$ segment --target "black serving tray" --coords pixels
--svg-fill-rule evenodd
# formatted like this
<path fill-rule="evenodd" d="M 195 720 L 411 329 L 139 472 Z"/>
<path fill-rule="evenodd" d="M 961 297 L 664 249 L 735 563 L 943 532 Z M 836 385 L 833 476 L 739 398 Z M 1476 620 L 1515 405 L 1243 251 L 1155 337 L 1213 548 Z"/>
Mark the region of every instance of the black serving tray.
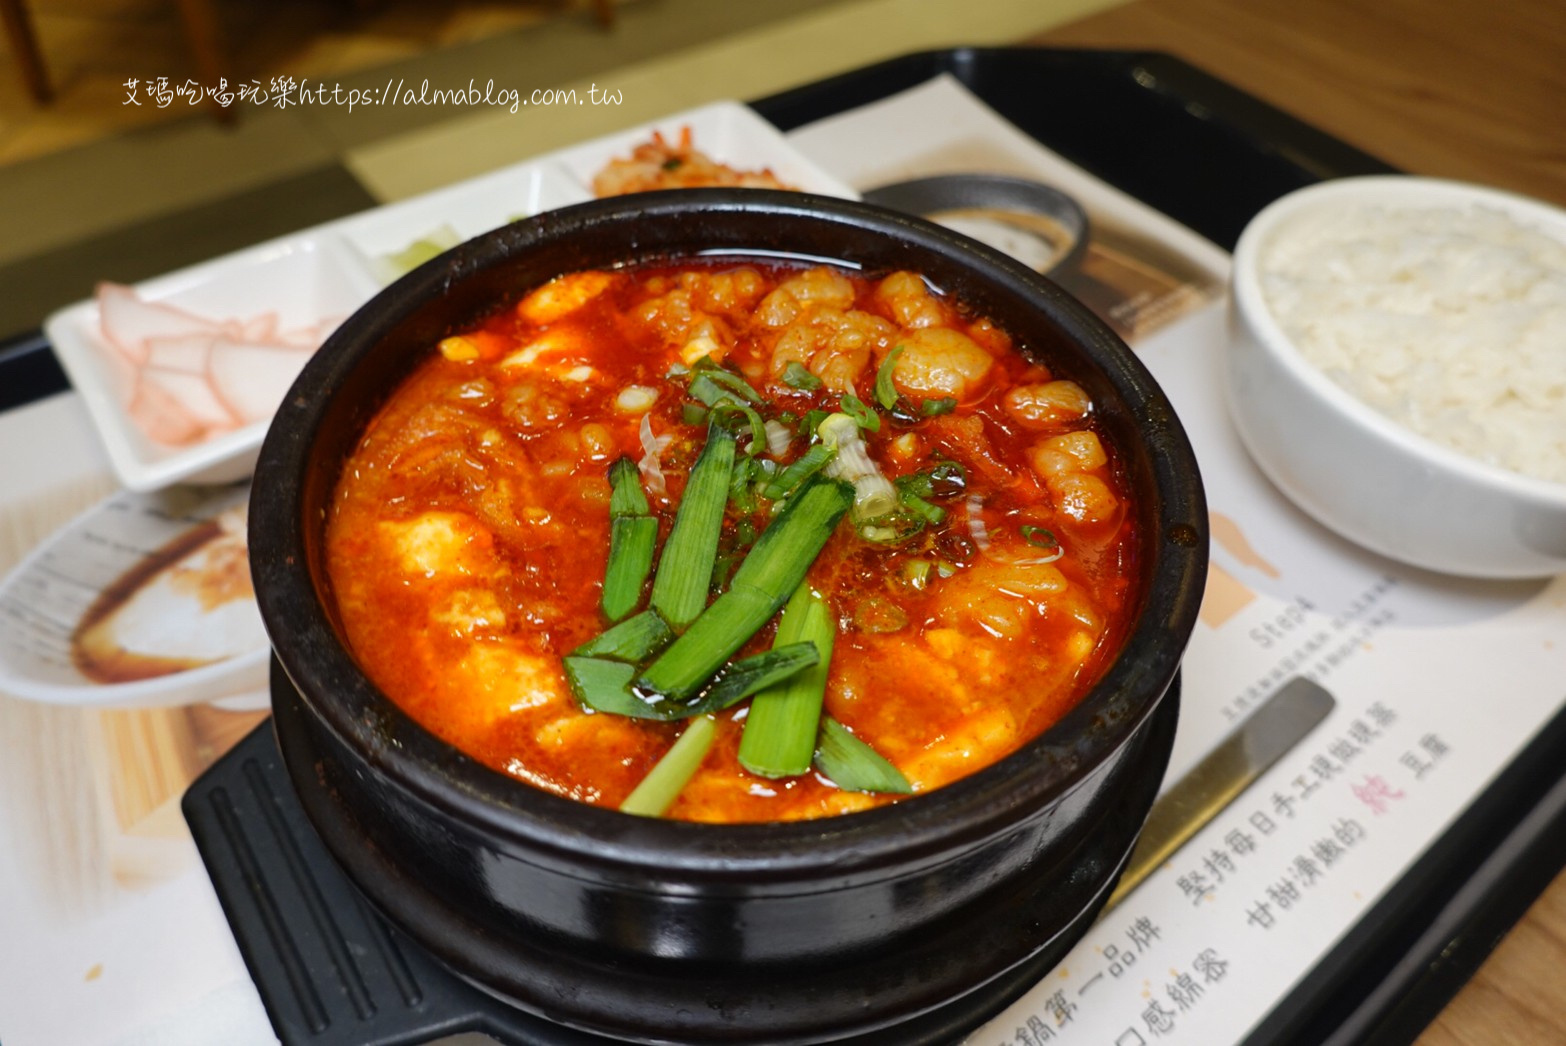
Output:
<path fill-rule="evenodd" d="M 752 108 L 784 131 L 879 99 L 948 73 L 1033 138 L 1095 175 L 1230 250 L 1249 218 L 1279 195 L 1323 179 L 1396 170 L 1168 54 L 1108 51 L 960 48 L 909 55 L 755 101 Z M 598 1040 L 541 1024 L 510 1026 L 503 1015 L 475 1025 L 471 1014 L 488 999 L 454 978 L 371 913 L 328 863 L 297 811 L 268 729 L 260 729 L 193 785 L 184 804 L 202 848 L 228 851 L 225 877 L 240 884 L 224 904 L 284 1043 L 412 1044 L 459 1030 L 481 1028 L 509 1042 L 554 1046 L 585 1046 Z M 1394 887 L 1249 1035 L 1244 1046 L 1410 1043 L 1466 980 L 1566 862 L 1566 718 L 1558 714 Z M 0 344 L 0 410 L 62 390 L 66 384 L 41 333 Z M 292 1007 L 296 1017 L 278 1023 L 278 1006 Z M 332 1023 L 337 1014 L 353 1014 L 352 1027 Z"/>

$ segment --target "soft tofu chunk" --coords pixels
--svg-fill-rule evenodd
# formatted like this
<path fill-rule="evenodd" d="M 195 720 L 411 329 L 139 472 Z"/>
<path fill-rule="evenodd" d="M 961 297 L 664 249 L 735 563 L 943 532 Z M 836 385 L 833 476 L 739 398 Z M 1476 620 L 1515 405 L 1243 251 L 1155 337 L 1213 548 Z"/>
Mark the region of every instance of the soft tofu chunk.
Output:
<path fill-rule="evenodd" d="M 490 720 L 508 713 L 568 700 L 567 688 L 558 659 L 525 653 L 502 643 L 480 643 L 472 644 L 454 668 L 470 707 Z"/>
<path fill-rule="evenodd" d="M 570 314 L 608 289 L 614 279 L 609 273 L 595 270 L 569 274 L 550 281 L 529 294 L 518 304 L 517 311 L 528 322 L 539 325 L 552 323 Z"/>
<path fill-rule="evenodd" d="M 472 517 L 460 513 L 433 511 L 405 520 L 380 522 L 378 526 L 381 535 L 396 551 L 403 569 L 408 574 L 426 577 L 445 575 L 468 575 L 481 572 L 493 545 L 492 535 Z"/>

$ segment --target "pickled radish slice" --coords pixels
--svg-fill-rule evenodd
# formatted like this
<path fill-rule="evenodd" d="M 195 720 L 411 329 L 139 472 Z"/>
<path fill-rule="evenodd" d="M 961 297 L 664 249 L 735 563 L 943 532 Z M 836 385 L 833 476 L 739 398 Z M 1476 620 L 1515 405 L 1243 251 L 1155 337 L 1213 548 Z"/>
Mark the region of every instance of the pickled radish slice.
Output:
<path fill-rule="evenodd" d="M 208 365 L 208 370 L 214 394 L 244 423 L 270 418 L 277 410 L 298 372 L 314 350 L 280 346 L 251 344 L 220 338 L 214 342 Z"/>
<path fill-rule="evenodd" d="M 162 386 L 146 381 L 138 374 L 127 408 L 128 417 L 150 438 L 160 443 L 179 445 L 193 442 L 201 438 L 207 431 L 182 405 L 177 398 Z"/>
<path fill-rule="evenodd" d="M 219 333 L 219 324 L 176 308 L 143 301 L 132 288 L 104 282 L 98 286 L 97 295 L 102 333 L 109 344 L 137 364 L 146 363 L 149 339 Z"/>
<path fill-rule="evenodd" d="M 236 427 L 241 421 L 225 404 L 217 394 L 214 386 L 206 374 L 194 374 L 148 366 L 141 370 L 141 380 L 144 385 L 165 391 L 199 424 L 211 430 L 223 430 Z"/>
<path fill-rule="evenodd" d="M 283 329 L 277 312 L 261 313 L 251 317 L 207 318 L 173 306 L 142 300 L 132 288 L 104 282 L 97 289 L 101 331 L 106 347 L 131 368 L 133 374 L 126 409 L 130 418 L 151 440 L 168 445 L 186 445 L 272 417 L 304 363 L 341 319 L 333 316 L 299 328 Z"/>
<path fill-rule="evenodd" d="M 179 336 L 161 336 L 147 339 L 145 343 L 146 351 L 144 365 L 170 370 L 200 375 L 207 372 L 210 355 L 214 339 L 211 333 Z"/>

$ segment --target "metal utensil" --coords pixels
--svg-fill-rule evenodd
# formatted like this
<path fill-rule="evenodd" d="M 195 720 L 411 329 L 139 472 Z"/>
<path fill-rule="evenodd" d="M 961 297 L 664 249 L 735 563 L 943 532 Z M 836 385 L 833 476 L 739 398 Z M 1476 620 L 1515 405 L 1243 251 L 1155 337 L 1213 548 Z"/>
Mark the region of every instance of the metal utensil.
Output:
<path fill-rule="evenodd" d="M 1336 702 L 1327 690 L 1302 676 L 1290 679 L 1221 743 L 1157 799 L 1121 879 L 1102 912 L 1108 912 L 1259 777 L 1289 751 L 1329 714 Z"/>

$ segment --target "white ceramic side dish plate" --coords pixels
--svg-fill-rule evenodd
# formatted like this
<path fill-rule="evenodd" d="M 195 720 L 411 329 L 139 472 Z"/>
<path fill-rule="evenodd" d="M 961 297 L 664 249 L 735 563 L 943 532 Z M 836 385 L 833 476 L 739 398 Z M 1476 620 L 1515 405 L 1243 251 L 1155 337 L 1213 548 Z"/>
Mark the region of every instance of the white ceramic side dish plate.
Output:
<path fill-rule="evenodd" d="M 720 102 L 488 173 L 457 184 L 350 216 L 136 285 L 133 289 L 140 299 L 215 321 L 243 324 L 274 318 L 279 331 L 315 330 L 321 339 L 394 277 L 387 260 L 421 239 L 454 244 L 518 219 L 592 198 L 592 176 L 613 159 L 623 157 L 657 131 L 674 143 L 688 127 L 694 147 L 717 162 L 742 170 L 768 169 L 787 184 L 806 192 L 852 197 L 854 192 L 796 151 L 772 125 L 738 102 Z M 129 490 L 146 492 L 181 483 L 228 483 L 250 474 L 268 424 L 263 419 L 180 446 L 155 441 L 135 422 L 129 407 L 137 372 L 107 343 L 98 301 L 86 299 L 50 315 L 43 327 L 75 389 L 82 395 L 117 478 Z"/>

